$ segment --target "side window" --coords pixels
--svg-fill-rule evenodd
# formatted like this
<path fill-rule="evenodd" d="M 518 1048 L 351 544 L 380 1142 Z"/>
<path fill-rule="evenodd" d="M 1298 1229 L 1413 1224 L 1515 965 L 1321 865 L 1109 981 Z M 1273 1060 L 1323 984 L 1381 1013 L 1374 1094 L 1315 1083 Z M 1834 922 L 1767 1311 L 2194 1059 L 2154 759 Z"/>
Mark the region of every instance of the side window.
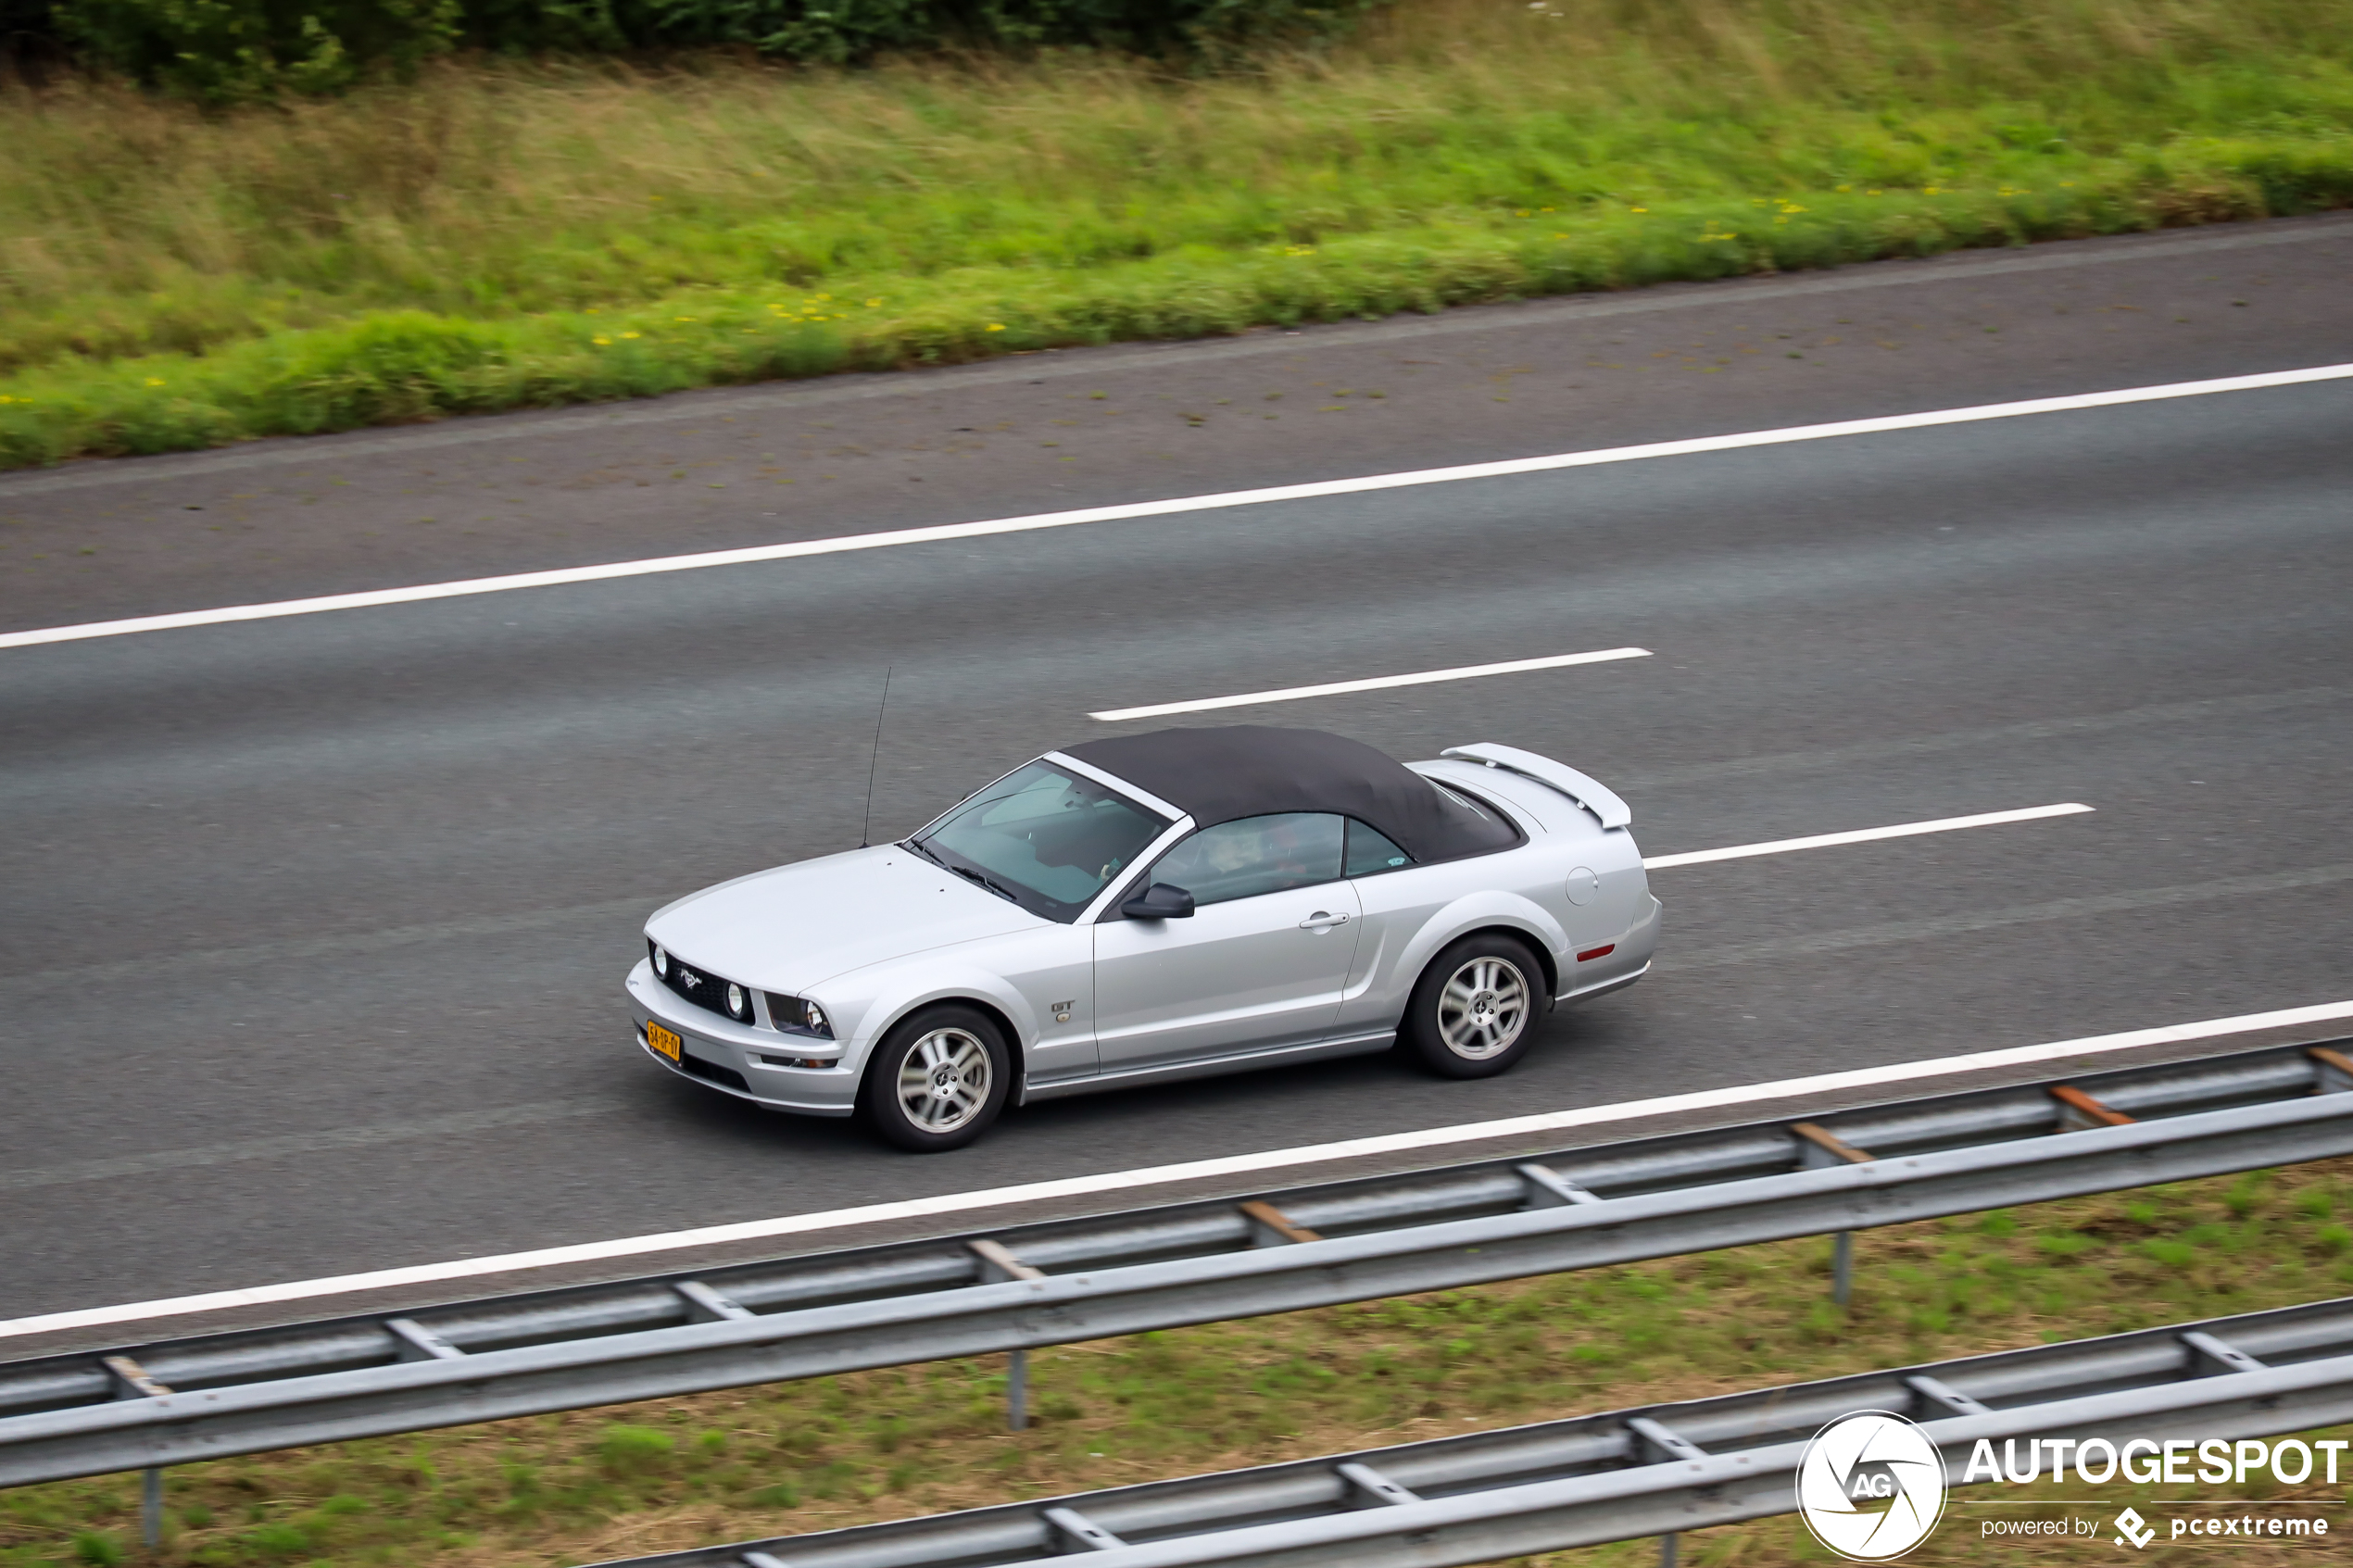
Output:
<path fill-rule="evenodd" d="M 1159 861 L 1146 881 L 1175 885 L 1191 893 L 1197 904 L 1202 906 L 1340 880 L 1343 851 L 1343 818 L 1328 813 L 1286 813 L 1243 819 L 1203 829 L 1186 838 Z"/>
<path fill-rule="evenodd" d="M 1345 875 L 1353 878 L 1402 868 L 1413 862 L 1404 850 L 1379 832 L 1353 818 L 1347 820 L 1346 834 Z"/>

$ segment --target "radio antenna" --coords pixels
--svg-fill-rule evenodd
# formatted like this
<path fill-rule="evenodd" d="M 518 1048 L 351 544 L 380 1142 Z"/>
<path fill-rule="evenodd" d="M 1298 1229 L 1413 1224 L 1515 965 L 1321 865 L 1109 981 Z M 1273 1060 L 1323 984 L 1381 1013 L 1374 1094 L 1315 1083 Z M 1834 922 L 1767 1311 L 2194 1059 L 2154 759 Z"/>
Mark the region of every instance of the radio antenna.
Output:
<path fill-rule="evenodd" d="M 862 824 L 861 848 L 869 847 L 872 803 L 879 746 L 892 671 L 896 664 L 887 667 L 873 743 L 870 752 L 870 773 Z"/>

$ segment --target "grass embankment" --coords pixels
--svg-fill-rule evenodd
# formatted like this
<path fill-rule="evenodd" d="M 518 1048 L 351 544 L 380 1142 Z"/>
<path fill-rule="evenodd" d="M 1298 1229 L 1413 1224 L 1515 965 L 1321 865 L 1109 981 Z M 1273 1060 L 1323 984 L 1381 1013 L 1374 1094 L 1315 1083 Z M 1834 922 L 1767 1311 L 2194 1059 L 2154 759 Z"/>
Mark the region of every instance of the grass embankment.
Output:
<path fill-rule="evenodd" d="M 1872 1231 L 1857 1238 L 1858 1288 L 1851 1314 L 1826 1300 L 1827 1242 L 1791 1243 L 1078 1346 L 1032 1356 L 1038 1425 L 1023 1436 L 1002 1430 L 1002 1358 L 958 1361 L 185 1467 L 171 1472 L 170 1564 L 464 1567 L 576 1562 L 1183 1474 L 2297 1303 L 2353 1287 L 2353 1160 Z M 0 1568 L 119 1562 L 137 1532 L 134 1476 L 0 1492 Z M 1685 1559 L 1706 1568 L 1818 1561 L 1792 1519 L 1696 1533 Z M 1941 1530 L 1911 1562 L 1972 1563 L 1980 1550 L 1974 1517 Z M 1633 1543 L 1545 1560 L 1587 1568 L 1652 1560 L 1655 1548 Z M 2077 1545 L 1987 1544 L 2005 1564 L 2057 1562 Z M 2298 1493 L 2353 1504 L 2353 1475 Z"/>
<path fill-rule="evenodd" d="M 410 87 L 220 116 L 106 88 L 0 94 L 0 465 L 199 446 L 235 439 L 1126 338 L 1163 337 L 2315 209 L 2353 201 L 2353 0 L 1403 0 L 1331 54 L 1266 59 L 1257 70 L 1187 81 L 1106 58 L 916 64 L 852 75 L 707 61 L 652 75 L 616 66 L 451 65 Z"/>

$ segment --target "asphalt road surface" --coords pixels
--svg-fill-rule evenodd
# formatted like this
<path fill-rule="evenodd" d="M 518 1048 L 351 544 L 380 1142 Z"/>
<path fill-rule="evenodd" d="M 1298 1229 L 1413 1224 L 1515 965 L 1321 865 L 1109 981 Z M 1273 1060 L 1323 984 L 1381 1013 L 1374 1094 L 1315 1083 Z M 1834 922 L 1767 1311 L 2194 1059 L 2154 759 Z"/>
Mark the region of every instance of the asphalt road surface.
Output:
<path fill-rule="evenodd" d="M 824 1209 L 2330 1001 L 2353 995 L 2353 384 L 2343 382 L 0 651 L 0 1317 Z M 1161 347 L 1115 349 L 0 477 L 0 630 L 2353 360 L 2353 224 L 2319 221 L 2070 246 Z M 668 1076 L 636 1052 L 618 987 L 653 907 L 726 875 L 856 844 L 882 672 L 895 670 L 877 766 L 875 834 L 899 834 L 994 773 L 1051 746 L 1112 732 L 1090 710 L 1631 645 L 1654 658 L 1189 716 L 1324 726 L 1412 758 L 1483 738 L 1564 757 L 1621 790 L 1653 854 L 2069 800 L 2094 815 L 1655 872 L 1668 918 L 1659 966 L 1642 985 L 1554 1018 L 1522 1069 L 1490 1083 L 1438 1083 L 1384 1058 L 1060 1102 L 1013 1113 L 977 1148 L 925 1160 L 883 1150 L 849 1124 L 766 1115 Z"/>

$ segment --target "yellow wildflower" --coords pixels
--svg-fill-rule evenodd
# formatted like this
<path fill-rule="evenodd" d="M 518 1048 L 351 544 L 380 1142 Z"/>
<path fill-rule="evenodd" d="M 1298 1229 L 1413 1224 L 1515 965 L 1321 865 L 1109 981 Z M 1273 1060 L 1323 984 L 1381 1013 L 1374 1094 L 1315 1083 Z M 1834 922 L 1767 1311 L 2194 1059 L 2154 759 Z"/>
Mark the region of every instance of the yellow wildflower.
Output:
<path fill-rule="evenodd" d="M 591 340 L 595 345 L 601 346 L 610 345 L 611 341 L 610 337 L 603 335 L 597 335 Z"/>
<path fill-rule="evenodd" d="M 991 332 L 1005 331 L 1004 326 L 1000 323 L 988 323 L 985 330 Z"/>
<path fill-rule="evenodd" d="M 150 376 L 145 379 L 145 384 L 151 387 L 161 387 L 167 383 L 161 379 Z"/>

